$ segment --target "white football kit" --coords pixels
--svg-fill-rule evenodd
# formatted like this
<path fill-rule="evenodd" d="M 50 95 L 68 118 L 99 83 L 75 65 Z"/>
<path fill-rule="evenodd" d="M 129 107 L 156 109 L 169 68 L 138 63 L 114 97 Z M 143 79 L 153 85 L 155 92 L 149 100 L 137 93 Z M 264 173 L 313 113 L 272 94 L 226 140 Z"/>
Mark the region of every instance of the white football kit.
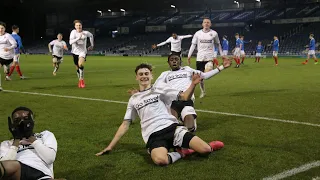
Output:
<path fill-rule="evenodd" d="M 85 58 L 87 54 L 87 38 L 91 39 L 90 40 L 91 46 L 94 46 L 94 41 L 93 34 L 88 31 L 83 31 L 80 33 L 75 30 L 72 30 L 70 34 L 70 40 L 69 42 L 72 47 L 71 53 L 79 56 Z"/>
<path fill-rule="evenodd" d="M 6 60 L 10 60 L 14 58 L 14 48 L 18 47 L 17 46 L 17 43 L 15 39 L 9 33 L 5 33 L 5 34 L 0 36 L 0 58 Z M 5 51 L 5 48 L 8 48 L 8 51 Z"/>
<path fill-rule="evenodd" d="M 51 177 L 52 178 L 54 178 L 53 166 L 53 162 L 52 164 L 48 164 L 40 157 L 35 149 L 35 145 L 28 143 L 27 143 L 23 140 L 21 140 L 17 153 L 16 160 L 28 166 L 38 170 Z M 33 143 L 41 143 L 48 147 L 56 152 L 57 152 L 57 142 L 55 137 L 54 134 L 48 131 L 43 131 L 43 132 L 35 134 L 35 137 L 38 139 Z M 0 160 L 1 162 L 1 158 L 5 157 L 11 146 L 13 142 L 13 140 L 9 140 L 7 141 L 3 141 L 0 146 Z"/>
<path fill-rule="evenodd" d="M 168 43 L 171 43 L 171 51 L 174 52 L 181 52 L 181 44 L 183 39 L 187 38 L 191 38 L 193 36 L 191 35 L 180 35 L 182 36 L 177 36 L 177 38 L 175 39 L 172 37 L 169 38 L 164 42 L 158 44 L 157 47 L 162 46 Z"/>
<path fill-rule="evenodd" d="M 197 54 L 197 61 L 212 61 L 214 57 L 214 51 L 215 45 L 213 44 L 220 44 L 220 42 L 218 34 L 216 31 L 210 29 L 208 32 L 206 32 L 202 30 L 197 31 L 194 36 L 192 40 L 192 44 L 197 46 L 198 51 Z M 188 57 L 190 57 L 192 53 L 193 52 L 189 53 Z M 218 48 L 220 47 L 215 47 Z"/>
<path fill-rule="evenodd" d="M 64 50 L 64 47 L 66 47 L 66 42 L 62 40 L 63 41 L 60 41 L 56 39 L 56 40 L 51 41 L 50 44 L 52 47 L 53 45 L 52 54 L 53 55 L 58 57 L 61 58 L 63 57 Z"/>

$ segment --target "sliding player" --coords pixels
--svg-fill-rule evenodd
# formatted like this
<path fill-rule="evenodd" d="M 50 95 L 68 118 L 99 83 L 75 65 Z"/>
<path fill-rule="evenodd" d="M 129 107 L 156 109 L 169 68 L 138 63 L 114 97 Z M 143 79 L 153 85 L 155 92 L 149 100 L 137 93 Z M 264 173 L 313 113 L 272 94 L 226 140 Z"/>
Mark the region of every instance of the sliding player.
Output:
<path fill-rule="evenodd" d="M 194 151 L 203 154 L 208 154 L 215 150 L 221 149 L 224 145 L 221 141 L 213 141 L 208 144 L 198 137 L 189 132 L 186 127 L 178 125 L 178 120 L 168 111 L 167 106 L 171 105 L 171 102 L 175 100 L 190 100 L 196 86 L 201 80 L 200 75 L 196 74 L 192 76 L 192 82 L 189 87 L 184 93 L 179 90 L 170 88 L 167 84 L 158 84 L 152 87 L 151 82 L 153 78 L 151 65 L 141 64 L 135 69 L 136 79 L 139 83 L 140 91 L 132 96 L 129 100 L 123 123 L 119 128 L 110 144 L 102 151 L 96 154 L 98 156 L 109 153 L 119 141 L 123 135 L 127 132 L 132 121 L 138 116 L 141 120 L 141 127 L 143 139 L 154 163 L 161 166 L 165 166 L 173 163 L 185 156 L 194 152 Z M 169 152 L 170 149 L 175 147 L 190 148 L 185 151 Z"/>
<path fill-rule="evenodd" d="M 181 50 L 182 52 L 181 44 L 183 39 L 187 38 L 191 38 L 193 36 L 191 35 L 177 35 L 176 33 L 172 33 L 172 37 L 169 38 L 165 41 L 156 45 L 155 44 L 151 47 L 154 49 L 158 47 L 162 46 L 166 44 L 171 43 L 171 54 L 175 54 L 181 56 Z"/>
<path fill-rule="evenodd" d="M 63 60 L 63 52 L 64 50 L 68 50 L 67 46 L 65 41 L 61 40 L 63 39 L 63 36 L 60 32 L 57 36 L 57 39 L 50 42 L 48 45 L 49 52 L 52 53 L 52 57 L 53 65 L 54 68 L 53 75 L 56 76 L 56 74 L 59 68 L 60 64 Z M 51 46 L 53 46 L 53 51 L 51 47 Z"/>
<path fill-rule="evenodd" d="M 70 45 L 72 45 L 72 49 L 71 52 L 73 55 L 74 64 L 75 64 L 77 70 L 77 74 L 79 79 L 78 87 L 80 88 L 84 88 L 85 87 L 84 76 L 84 64 L 86 60 L 87 50 L 87 37 L 88 39 L 89 37 L 91 46 L 88 47 L 88 50 L 92 50 L 94 46 L 94 41 L 93 34 L 88 31 L 84 31 L 82 28 L 82 23 L 80 20 L 76 20 L 75 19 L 74 24 L 75 29 L 71 31 L 69 41 Z"/>
<path fill-rule="evenodd" d="M 316 42 L 314 38 L 314 34 L 311 33 L 309 37 L 310 41 L 308 51 L 307 60 L 301 64 L 307 64 L 310 58 L 310 56 L 312 56 L 315 62 L 315 64 L 318 64 L 318 62 L 315 51 L 316 49 Z"/>

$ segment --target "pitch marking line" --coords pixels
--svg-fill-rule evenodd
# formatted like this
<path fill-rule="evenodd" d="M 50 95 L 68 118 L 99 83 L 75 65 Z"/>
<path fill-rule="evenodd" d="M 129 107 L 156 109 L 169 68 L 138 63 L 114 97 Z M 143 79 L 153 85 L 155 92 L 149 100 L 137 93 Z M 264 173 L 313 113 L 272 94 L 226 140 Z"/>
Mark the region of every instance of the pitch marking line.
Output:
<path fill-rule="evenodd" d="M 291 120 L 287 120 L 272 118 L 255 116 L 249 115 L 237 114 L 224 112 L 212 111 L 206 110 L 196 109 L 196 111 L 205 113 L 216 114 L 231 116 L 242 117 L 257 119 L 271 121 L 286 123 L 303 125 L 315 127 L 320 127 L 320 124 L 316 124 L 305 122 L 300 122 Z M 26 94 L 44 96 L 55 97 L 72 99 L 76 99 L 94 101 L 107 102 L 112 103 L 123 104 L 127 104 L 127 102 L 121 101 L 109 100 L 105 99 L 91 98 L 63 95 L 51 94 L 32 92 L 16 91 L 12 90 L 3 90 L 4 92 L 15 93 Z"/>
<path fill-rule="evenodd" d="M 262 179 L 265 180 L 278 180 L 292 176 L 297 174 L 303 172 L 307 171 L 313 168 L 319 167 L 320 165 L 320 161 L 313 161 L 315 162 L 311 162 L 307 164 L 305 164 L 299 167 L 291 169 L 292 170 L 287 170 L 281 173 L 264 178 Z"/>

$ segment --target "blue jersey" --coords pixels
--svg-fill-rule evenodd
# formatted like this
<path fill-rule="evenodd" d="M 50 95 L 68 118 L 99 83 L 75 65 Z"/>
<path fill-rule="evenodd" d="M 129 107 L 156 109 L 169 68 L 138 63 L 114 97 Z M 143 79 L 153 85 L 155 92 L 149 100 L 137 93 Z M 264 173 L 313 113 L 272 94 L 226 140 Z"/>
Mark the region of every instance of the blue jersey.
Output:
<path fill-rule="evenodd" d="M 228 52 L 229 48 L 229 44 L 228 40 L 223 40 L 222 47 L 223 50 L 227 50 Z"/>
<path fill-rule="evenodd" d="M 218 49 L 220 48 L 214 47 L 214 52 L 218 52 Z"/>
<path fill-rule="evenodd" d="M 262 53 L 263 49 L 264 49 L 262 45 L 257 45 L 256 49 L 256 53 Z"/>
<path fill-rule="evenodd" d="M 239 37 L 236 41 L 236 48 L 240 48 L 240 44 L 242 43 L 240 38 Z"/>
<path fill-rule="evenodd" d="M 273 44 L 273 51 L 279 51 L 279 40 L 278 39 L 274 41 Z"/>
<path fill-rule="evenodd" d="M 16 53 L 14 54 L 19 54 L 20 53 L 20 49 L 23 50 L 24 50 L 22 43 L 21 37 L 17 34 L 15 33 L 13 33 L 11 34 L 14 39 L 16 40 L 17 44 L 17 46 L 14 51 Z"/>
<path fill-rule="evenodd" d="M 244 50 L 244 44 L 246 43 L 250 43 L 247 41 L 241 40 L 241 45 L 242 43 L 241 50 L 245 51 Z"/>
<path fill-rule="evenodd" d="M 309 50 L 315 50 L 315 47 L 316 43 L 314 38 L 313 37 L 310 41 Z"/>

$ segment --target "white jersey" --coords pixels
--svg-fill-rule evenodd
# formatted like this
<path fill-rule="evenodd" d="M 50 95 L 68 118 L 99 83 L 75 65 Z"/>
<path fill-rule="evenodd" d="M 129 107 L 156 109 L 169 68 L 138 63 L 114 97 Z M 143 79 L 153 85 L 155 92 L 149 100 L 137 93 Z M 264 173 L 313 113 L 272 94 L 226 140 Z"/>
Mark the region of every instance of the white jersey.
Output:
<path fill-rule="evenodd" d="M 80 33 L 75 30 L 72 30 L 70 34 L 70 45 L 72 45 L 72 48 L 71 53 L 78 55 L 85 58 L 85 57 L 87 53 L 87 38 L 91 39 L 90 40 L 91 46 L 94 46 L 93 41 L 93 34 L 88 31 L 83 31 Z M 84 35 L 81 35 L 82 34 Z"/>
<path fill-rule="evenodd" d="M 63 41 L 60 41 L 57 39 L 52 41 L 51 40 L 50 45 L 53 46 L 53 51 L 52 55 L 54 55 L 58 57 L 63 57 L 64 47 L 66 47 L 66 42 L 62 40 Z"/>
<path fill-rule="evenodd" d="M 156 87 L 158 83 L 165 83 L 169 85 L 171 87 L 180 91 L 186 91 L 190 86 L 192 82 L 192 77 L 193 73 L 197 73 L 201 75 L 199 76 L 203 76 L 201 71 L 196 70 L 189 67 L 190 66 L 184 66 L 186 67 L 181 67 L 179 70 L 175 71 L 166 71 L 161 74 L 158 78 L 154 84 L 155 84 Z M 194 94 L 192 97 L 192 100 L 194 100 Z"/>
<path fill-rule="evenodd" d="M 8 60 L 13 59 L 14 55 L 14 48 L 18 47 L 17 46 L 17 43 L 15 39 L 8 33 L 3 34 L 5 35 L 0 36 L 0 58 Z M 7 52 L 3 49 L 8 48 L 9 50 Z"/>
<path fill-rule="evenodd" d="M 159 131 L 175 123 L 178 123 L 178 120 L 169 112 L 169 108 L 171 105 L 172 101 L 177 100 L 181 91 L 174 89 L 170 88 L 167 84 L 160 84 L 160 83 L 155 86 L 151 87 L 151 88 L 144 91 L 139 92 L 131 96 L 130 100 L 129 100 L 125 116 L 124 115 L 124 120 L 134 120 L 138 114 L 141 121 L 140 123 L 141 125 L 142 136 L 145 143 L 147 143 L 150 135 L 155 132 Z"/>
<path fill-rule="evenodd" d="M 16 160 L 24 164 L 40 171 L 49 176 L 54 177 L 53 168 L 53 164 L 48 165 L 38 156 L 36 151 L 32 145 L 28 144 L 21 145 L 23 144 L 23 140 L 22 140 L 17 152 L 17 155 Z M 49 147 L 55 151 L 57 151 L 57 142 L 55 137 L 54 134 L 48 131 L 43 131 L 43 132 L 36 134 L 35 133 L 35 137 L 48 147 Z M 9 140 L 11 141 L 3 141 L 0 146 L 0 159 L 5 156 L 13 142 L 13 140 Z"/>
<path fill-rule="evenodd" d="M 214 51 L 215 47 L 214 44 L 220 44 L 220 42 L 218 34 L 216 31 L 210 29 L 207 33 L 202 30 L 197 31 L 194 36 L 192 40 L 192 44 L 197 45 L 198 52 L 197 53 L 197 61 L 210 61 L 213 59 L 214 55 Z"/>
<path fill-rule="evenodd" d="M 156 46 L 161 46 L 167 44 L 167 43 L 171 43 L 171 51 L 176 52 L 181 52 L 181 44 L 183 39 L 187 38 L 191 38 L 193 36 L 191 35 L 187 35 L 183 36 L 177 36 L 177 38 L 175 39 L 172 37 L 168 38 L 165 42 L 159 44 Z"/>

